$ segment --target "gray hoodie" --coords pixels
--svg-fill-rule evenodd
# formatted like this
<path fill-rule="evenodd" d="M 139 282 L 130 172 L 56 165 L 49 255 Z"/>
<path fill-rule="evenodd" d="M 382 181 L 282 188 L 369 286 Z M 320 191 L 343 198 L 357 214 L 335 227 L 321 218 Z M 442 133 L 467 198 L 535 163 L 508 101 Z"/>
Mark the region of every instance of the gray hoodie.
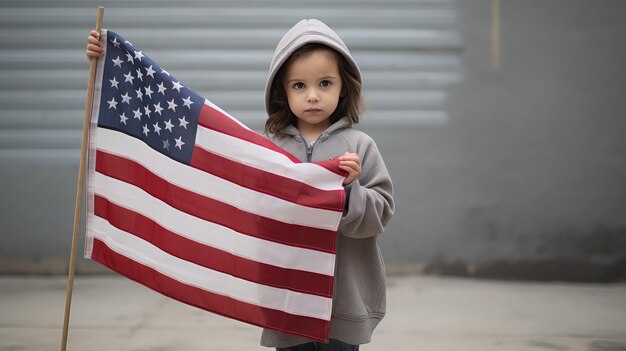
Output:
<path fill-rule="evenodd" d="M 346 187 L 347 203 L 338 231 L 332 315 L 330 325 L 330 337 L 354 345 L 369 343 L 374 329 L 385 315 L 386 303 L 384 262 L 377 243 L 377 236 L 383 232 L 394 211 L 393 190 L 391 179 L 376 144 L 368 135 L 351 127 L 349 119 L 345 117 L 336 122 L 320 135 L 312 148 L 293 125 L 283 129 L 284 135 L 271 137 L 274 143 L 303 161 L 322 161 L 349 152 L 357 153 L 361 159 L 362 171 L 359 178 Z M 266 107 L 275 74 L 294 51 L 306 44 L 314 42 L 328 45 L 344 56 L 358 69 L 346 46 L 335 32 L 318 20 L 311 19 L 301 21 L 288 31 L 278 44 L 271 65 L 266 91 Z M 261 345 L 269 347 L 288 347 L 311 341 L 264 328 L 261 339 Z"/>

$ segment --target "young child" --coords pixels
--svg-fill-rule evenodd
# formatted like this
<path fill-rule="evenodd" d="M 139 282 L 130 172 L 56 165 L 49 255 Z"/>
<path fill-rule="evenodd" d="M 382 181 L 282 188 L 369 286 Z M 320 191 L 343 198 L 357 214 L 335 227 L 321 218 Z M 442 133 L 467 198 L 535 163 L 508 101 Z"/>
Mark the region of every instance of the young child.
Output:
<path fill-rule="evenodd" d="M 262 332 L 261 345 L 287 351 L 324 350 L 358 350 L 360 344 L 369 343 L 374 329 L 384 316 L 386 304 L 384 263 L 377 244 L 377 236 L 383 232 L 394 211 L 392 183 L 384 162 L 373 140 L 363 132 L 351 128 L 353 123 L 358 123 L 363 104 L 361 96 L 361 73 L 346 45 L 334 31 L 317 19 L 301 20 L 283 36 L 274 53 L 265 90 L 265 104 L 268 115 L 264 131 L 274 143 L 303 161 L 312 162 L 325 160 L 340 155 L 340 167 L 349 173 L 344 182 L 347 200 L 338 233 L 332 315 L 330 325 L 330 343 L 325 344 L 267 329 Z M 98 33 L 91 31 L 87 48 L 87 57 L 99 57 L 103 51 L 97 39 Z"/>

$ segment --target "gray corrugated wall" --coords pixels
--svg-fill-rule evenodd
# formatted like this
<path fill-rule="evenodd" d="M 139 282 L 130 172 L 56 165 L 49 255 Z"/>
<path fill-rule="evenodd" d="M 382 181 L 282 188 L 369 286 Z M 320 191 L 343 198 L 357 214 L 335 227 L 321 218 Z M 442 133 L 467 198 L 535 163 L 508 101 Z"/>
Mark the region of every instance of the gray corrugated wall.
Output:
<path fill-rule="evenodd" d="M 443 126 L 447 123 L 445 89 L 461 80 L 460 51 L 462 44 L 456 25 L 455 3 L 450 0 L 405 0 L 383 1 L 364 0 L 320 1 L 186 1 L 105 1 L 104 27 L 118 32 L 175 75 L 185 84 L 211 100 L 253 128 L 261 130 L 264 120 L 263 89 L 270 59 L 277 42 L 290 27 L 302 18 L 318 18 L 334 28 L 350 47 L 364 74 L 364 94 L 369 107 L 363 118 L 365 129 Z M 88 32 L 95 24 L 97 2 L 81 1 L 0 1 L 0 161 L 2 237 L 0 243 L 0 272 L 63 272 L 68 256 L 88 68 L 83 52 Z M 385 255 L 391 260 L 411 260 L 410 256 L 398 257 L 387 249 Z M 399 228 L 411 226 L 411 213 L 393 220 L 408 222 Z M 378 144 L 384 153 L 394 153 L 384 142 Z M 89 269 L 90 265 L 79 259 L 79 269 Z"/>

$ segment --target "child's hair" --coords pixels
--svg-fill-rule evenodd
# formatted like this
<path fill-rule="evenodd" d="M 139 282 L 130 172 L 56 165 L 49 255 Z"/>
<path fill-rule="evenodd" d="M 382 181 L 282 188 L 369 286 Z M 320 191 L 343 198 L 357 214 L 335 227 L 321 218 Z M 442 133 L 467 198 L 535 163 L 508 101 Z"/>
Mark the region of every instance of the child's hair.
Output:
<path fill-rule="evenodd" d="M 278 71 L 272 83 L 269 101 L 269 115 L 265 125 L 265 134 L 280 134 L 283 129 L 289 125 L 296 125 L 296 117 L 292 112 L 289 107 L 287 95 L 283 84 L 286 68 L 294 59 L 299 58 L 318 50 L 325 50 L 333 53 L 337 61 L 342 85 L 342 89 L 337 107 L 330 117 L 331 125 L 346 115 L 352 123 L 359 123 L 359 114 L 365 109 L 365 105 L 361 96 L 361 83 L 359 77 L 359 73 L 355 67 L 349 64 L 345 57 L 330 47 L 326 45 L 318 43 L 311 43 L 303 46 L 294 52 Z"/>

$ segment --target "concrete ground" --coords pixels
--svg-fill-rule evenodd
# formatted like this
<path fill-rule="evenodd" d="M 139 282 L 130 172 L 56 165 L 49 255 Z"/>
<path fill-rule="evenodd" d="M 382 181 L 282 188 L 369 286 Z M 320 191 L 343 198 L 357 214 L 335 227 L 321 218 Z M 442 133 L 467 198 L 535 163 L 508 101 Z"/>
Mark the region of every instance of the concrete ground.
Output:
<path fill-rule="evenodd" d="M 626 350 L 626 283 L 604 285 L 586 284 L 506 282 L 423 276 L 406 276 L 388 278 L 388 314 L 375 332 L 372 344 L 362 345 L 361 350 L 481 350 L 570 350 L 611 351 Z M 133 282 L 116 276 L 80 277 L 75 284 L 69 333 L 68 350 L 136 350 L 270 350 L 258 346 L 259 328 L 217 316 L 166 298 Z M 60 346 L 66 284 L 65 277 L 0 277 L 0 351 L 33 350 L 58 350 Z"/>

